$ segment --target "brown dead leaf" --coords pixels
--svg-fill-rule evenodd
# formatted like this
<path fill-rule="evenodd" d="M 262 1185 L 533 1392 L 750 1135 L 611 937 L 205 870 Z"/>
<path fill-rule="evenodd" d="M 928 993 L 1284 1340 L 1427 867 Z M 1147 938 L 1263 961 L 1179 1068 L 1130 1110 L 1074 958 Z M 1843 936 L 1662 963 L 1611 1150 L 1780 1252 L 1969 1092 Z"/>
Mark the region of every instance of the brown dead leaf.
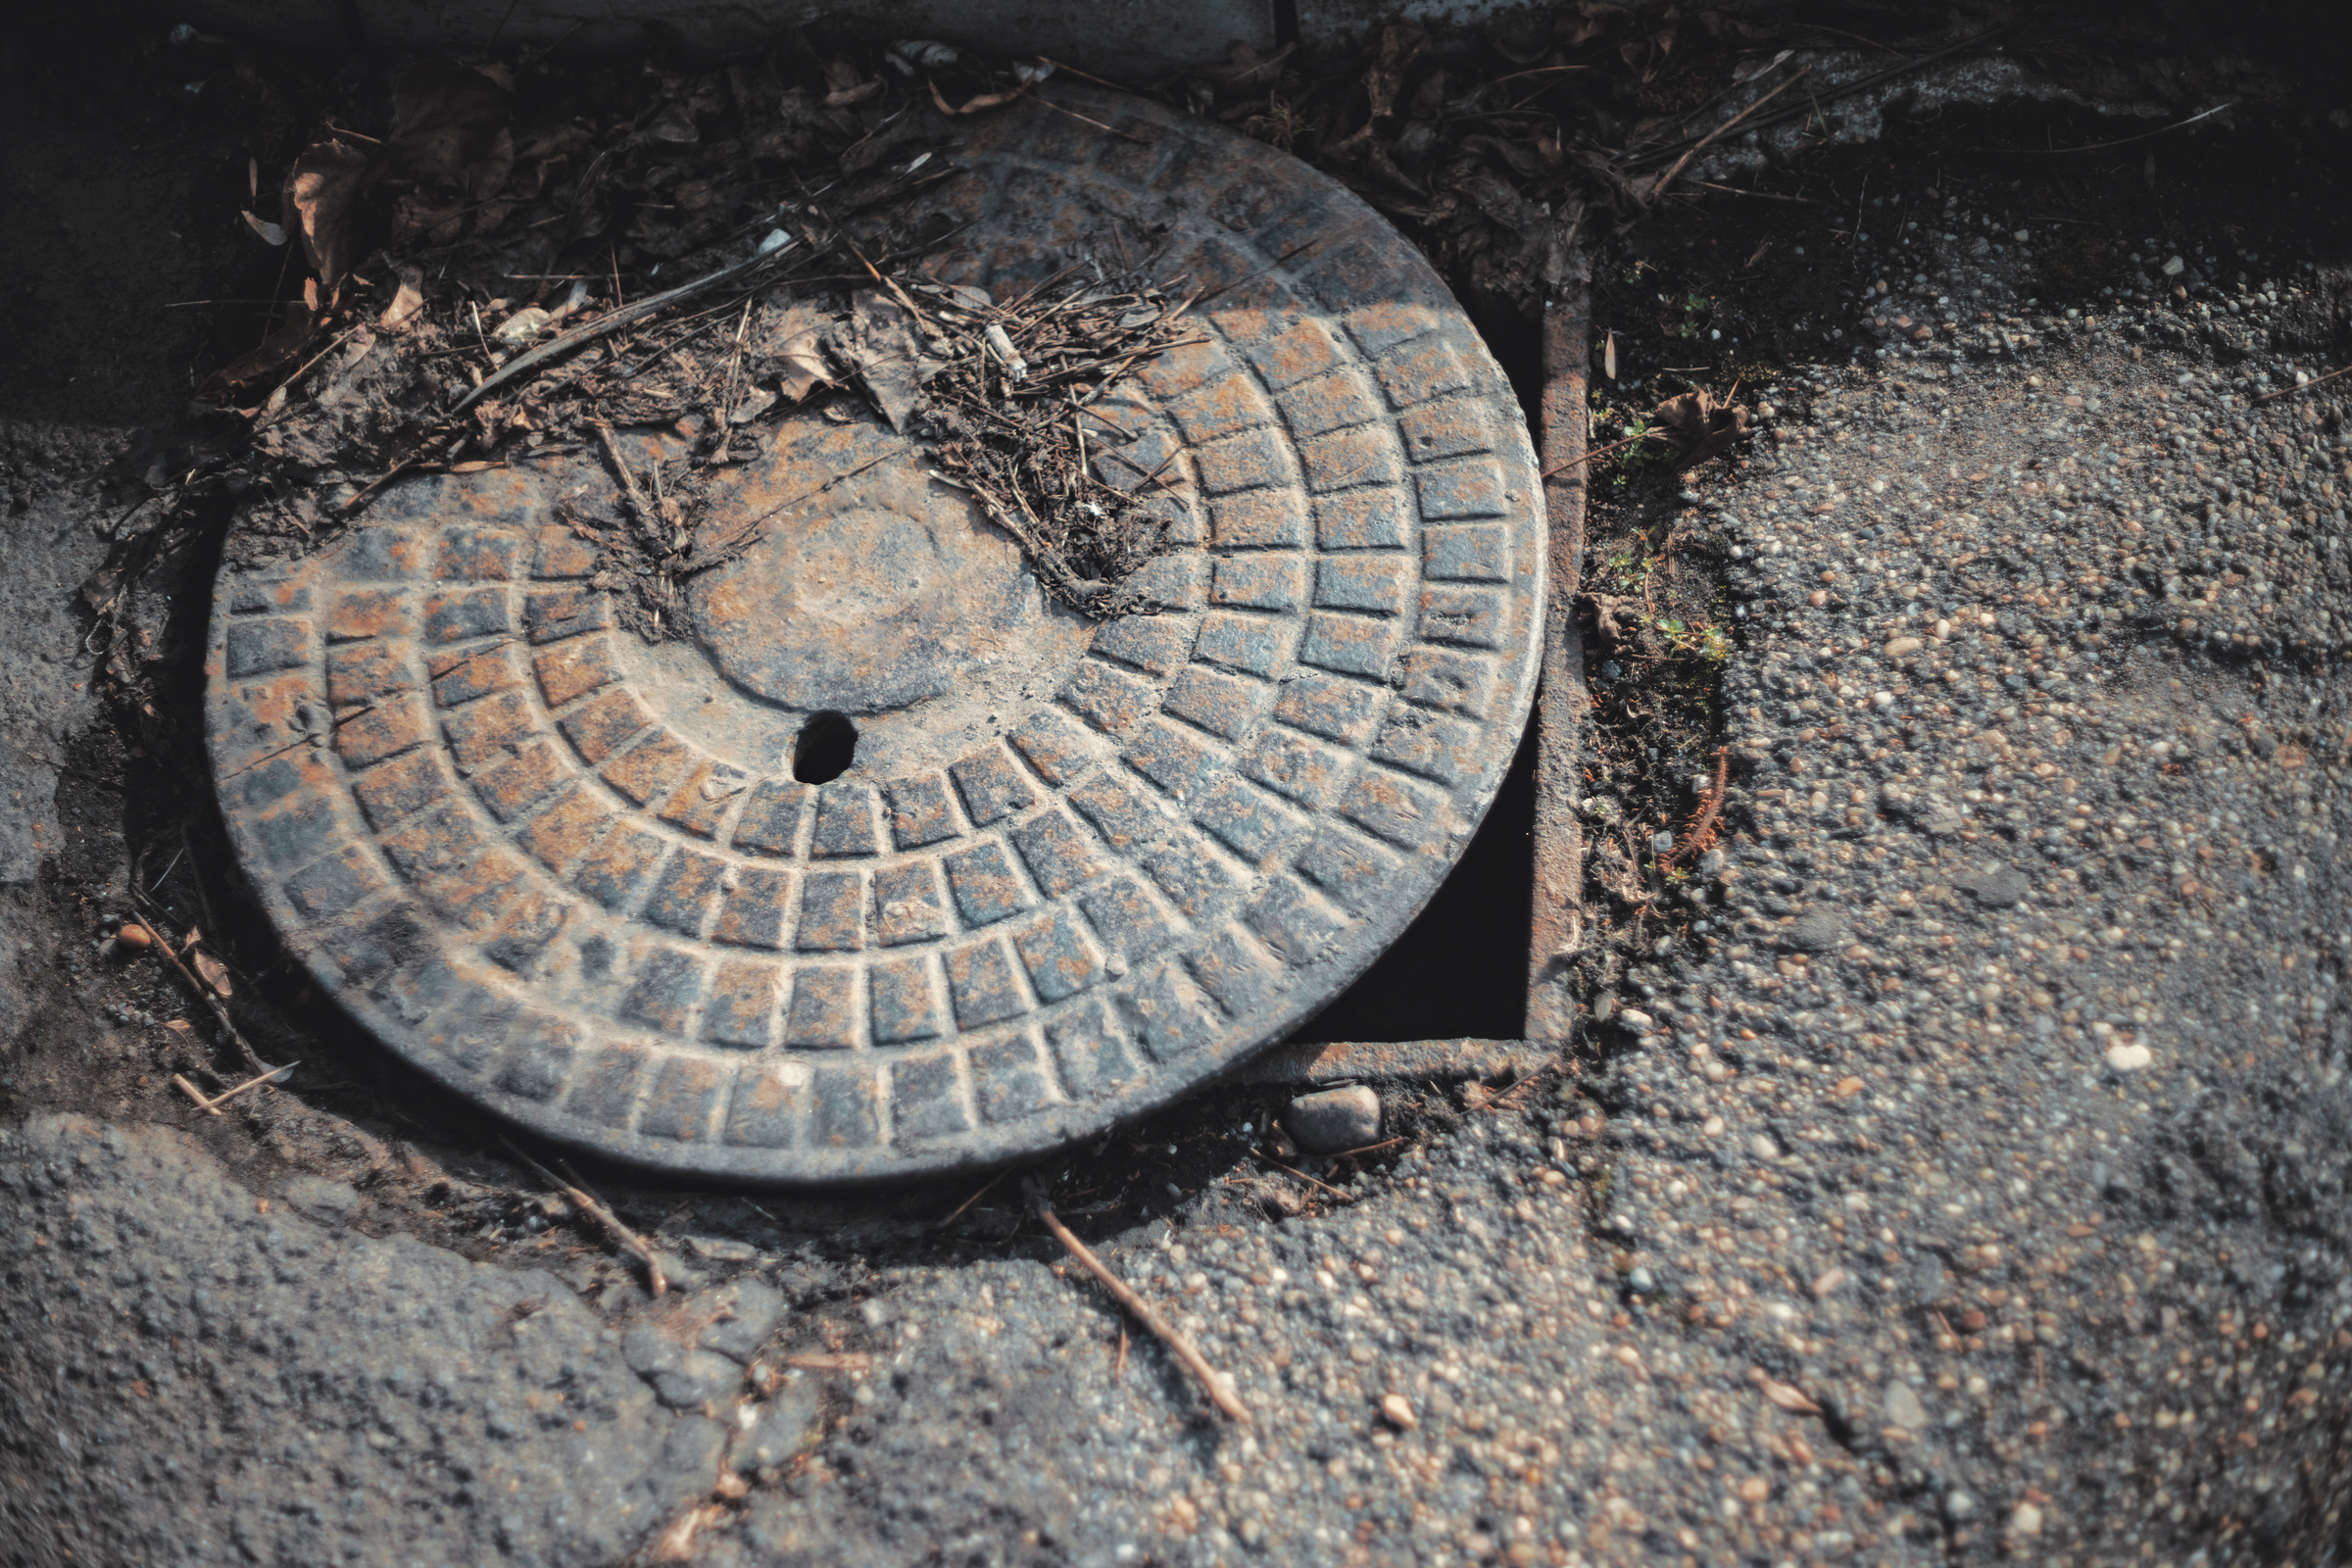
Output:
<path fill-rule="evenodd" d="M 1817 1415 L 1822 1413 L 1822 1407 L 1796 1389 L 1764 1376 L 1757 1379 L 1759 1390 L 1770 1402 L 1780 1409 L 1796 1414 Z"/>
<path fill-rule="evenodd" d="M 199 946 L 189 956 L 191 964 L 205 984 L 217 997 L 225 1000 L 233 995 L 233 986 L 228 969 L 222 961 Z"/>
<path fill-rule="evenodd" d="M 1697 389 L 1662 403 L 1653 411 L 1654 425 L 1678 448 L 1680 467 L 1690 467 L 1729 449 L 1746 430 L 1749 415 L 1743 407 L 1717 403 L 1705 389 Z"/>
<path fill-rule="evenodd" d="M 1427 37 L 1421 28 L 1399 21 L 1381 24 L 1374 58 L 1363 78 L 1368 98 L 1370 122 L 1392 116 L 1406 71 L 1427 49 Z"/>
<path fill-rule="evenodd" d="M 317 144 L 302 152 L 289 171 L 284 196 L 288 210 L 298 219 L 307 254 L 317 273 L 330 296 L 359 255 L 358 198 L 369 175 L 372 158 L 361 150 L 330 141 Z"/>
<path fill-rule="evenodd" d="M 880 78 L 865 78 L 855 64 L 844 56 L 826 63 L 823 69 L 828 92 L 822 103 L 829 109 L 844 109 L 866 102 L 879 95 L 885 90 L 886 83 Z"/>
<path fill-rule="evenodd" d="M 315 336 L 316 320 L 312 310 L 298 303 L 290 308 L 286 321 L 251 350 L 215 372 L 205 384 L 204 393 L 213 396 L 231 395 L 276 381 L 298 365 Z"/>
<path fill-rule="evenodd" d="M 797 404 L 820 387 L 836 384 L 836 377 L 824 347 L 824 337 L 836 322 L 830 313 L 810 304 L 795 303 L 778 310 L 770 309 L 763 318 L 754 350 L 756 365 L 754 379 L 762 382 L 773 379 L 783 400 Z"/>
<path fill-rule="evenodd" d="M 388 237 L 393 244 L 402 245 L 420 242 L 433 245 L 443 245 L 455 241 L 462 231 L 468 205 L 462 195 L 441 195 L 418 189 L 402 195 L 393 204 Z"/>
<path fill-rule="evenodd" d="M 784 344 L 779 355 L 778 392 L 784 398 L 793 402 L 803 401 L 819 387 L 833 384 L 829 362 L 822 351 L 822 330 L 811 329 L 799 333 Z"/>
<path fill-rule="evenodd" d="M 469 185 L 487 191 L 504 182 L 505 169 L 499 170 L 496 182 L 466 178 L 489 160 L 503 138 L 507 165 L 512 166 L 513 142 L 507 131 L 512 112 L 512 92 L 489 72 L 443 59 L 419 61 L 403 73 L 393 87 L 394 130 L 385 152 L 401 174 L 422 181 Z"/>
<path fill-rule="evenodd" d="M 952 106 L 941 92 L 935 80 L 928 80 L 932 100 L 941 112 L 953 116 L 969 115 L 1004 105 L 1021 96 L 1026 90 L 1026 84 L 1007 90 L 977 95 L 959 106 Z"/>
<path fill-rule="evenodd" d="M 855 297 L 853 320 L 829 334 L 829 347 L 852 367 L 880 413 L 895 430 L 905 430 L 919 394 L 919 344 L 910 316 L 896 301 L 880 291 L 868 289 Z"/>
<path fill-rule="evenodd" d="M 1227 61 L 1194 67 L 1194 74 L 1214 84 L 1221 98 L 1235 100 L 1261 96 L 1279 80 L 1283 64 L 1298 46 L 1296 42 L 1288 43 L 1269 55 L 1261 55 L 1248 43 L 1237 41 L 1229 45 Z"/>
<path fill-rule="evenodd" d="M 1596 632 L 1605 646 L 1613 649 L 1631 639 L 1639 627 L 1635 618 L 1641 608 L 1638 601 L 1630 597 L 1594 593 L 1581 596 L 1589 602 L 1592 610 Z"/>
<path fill-rule="evenodd" d="M 378 327 L 387 330 L 402 330 L 422 310 L 423 298 L 421 293 L 422 270 L 410 264 L 397 267 L 398 285 L 393 301 L 378 318 Z"/>

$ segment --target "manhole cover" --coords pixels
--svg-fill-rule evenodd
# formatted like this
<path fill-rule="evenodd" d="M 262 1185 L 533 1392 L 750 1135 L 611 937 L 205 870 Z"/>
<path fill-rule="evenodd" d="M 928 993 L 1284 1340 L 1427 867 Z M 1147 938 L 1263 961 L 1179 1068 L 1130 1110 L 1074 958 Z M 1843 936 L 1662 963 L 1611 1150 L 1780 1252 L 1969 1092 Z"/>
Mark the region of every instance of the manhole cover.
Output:
<path fill-rule="evenodd" d="M 1181 547 L 1145 569 L 1163 612 L 1094 623 L 1042 597 L 1015 545 L 926 473 L 923 451 L 874 422 L 788 421 L 722 507 L 768 518 L 751 555 L 694 581 L 692 636 L 654 646 L 617 627 L 581 542 L 554 521 L 557 496 L 613 482 L 593 461 L 415 481 L 385 494 L 354 530 L 295 564 L 222 572 L 211 646 L 209 717 L 221 803 L 250 875 L 293 952 L 370 1031 L 433 1077 L 539 1133 L 605 1154 L 698 1175 L 820 1182 L 941 1171 L 1053 1149 L 1177 1097 L 1307 1018 L 1350 982 L 1418 911 L 1473 833 L 1510 760 L 1531 693 L 1544 563 L 1538 480 L 1514 394 L 1427 263 L 1365 205 L 1299 164 L 1217 127 L 1117 97 L 1072 98 L 1124 135 L 1032 105 L 976 125 L 940 201 L 975 220 L 942 278 L 988 285 L 1040 278 L 1099 245 L 1157 252 L 1205 296 L 1194 343 L 1152 364 L 1108 410 L 1135 439 L 1096 458 L 1134 484 L 1151 471 Z"/>

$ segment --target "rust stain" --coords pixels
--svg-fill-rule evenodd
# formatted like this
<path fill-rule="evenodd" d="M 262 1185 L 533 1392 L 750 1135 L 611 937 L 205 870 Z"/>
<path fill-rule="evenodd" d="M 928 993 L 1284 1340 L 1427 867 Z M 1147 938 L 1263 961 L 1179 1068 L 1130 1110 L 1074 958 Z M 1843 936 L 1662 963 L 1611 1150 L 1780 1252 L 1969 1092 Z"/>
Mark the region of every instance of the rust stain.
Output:
<path fill-rule="evenodd" d="M 1580 255 L 1561 297 L 1547 306 L 1544 331 L 1545 380 L 1539 442 L 1548 526 L 1548 596 L 1544 610 L 1542 669 L 1538 703 L 1534 889 L 1525 1035 L 1532 1040 L 1566 1040 L 1574 1030 L 1575 1004 L 1569 986 L 1569 961 L 1582 942 L 1582 829 L 1575 812 L 1587 690 L 1573 605 L 1581 578 L 1586 484 L 1589 264 Z"/>

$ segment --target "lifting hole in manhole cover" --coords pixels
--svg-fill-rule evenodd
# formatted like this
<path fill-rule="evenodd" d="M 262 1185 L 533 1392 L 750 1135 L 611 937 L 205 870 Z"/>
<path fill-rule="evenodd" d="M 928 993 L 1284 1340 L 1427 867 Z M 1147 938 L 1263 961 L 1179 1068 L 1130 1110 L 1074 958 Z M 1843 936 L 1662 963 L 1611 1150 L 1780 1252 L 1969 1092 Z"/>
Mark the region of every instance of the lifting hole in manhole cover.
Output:
<path fill-rule="evenodd" d="M 814 785 L 828 784 L 849 770 L 855 760 L 858 738 L 857 725 L 844 713 L 825 710 L 812 715 L 803 726 L 794 742 L 792 775 L 798 782 Z"/>
<path fill-rule="evenodd" d="M 615 1157 L 702 1176 L 808 1183 L 942 1172 L 1052 1150 L 1170 1101 L 1313 1015 L 1403 930 L 1464 850 L 1508 767 L 1530 701 L 1544 561 L 1537 473 L 1512 390 L 1426 262 L 1366 207 L 1299 163 L 1203 122 L 1116 96 L 1054 89 L 1115 136 L 1038 104 L 938 130 L 961 172 L 923 194 L 956 241 L 920 262 L 931 283 L 1018 292 L 1107 258 L 1196 290 L 1189 336 L 1089 404 L 1089 458 L 1102 480 L 1136 492 L 1167 546 L 1126 579 L 1152 612 L 1095 621 L 1043 591 L 1019 541 L 935 470 L 921 442 L 873 417 L 787 417 L 721 488 L 712 511 L 760 522 L 755 545 L 687 587 L 689 636 L 652 645 L 622 630 L 558 503 L 619 511 L 611 470 L 582 456 L 391 486 L 348 533 L 292 564 L 224 567 L 217 595 L 207 713 L 223 808 L 246 867 L 294 954 L 379 1039 L 438 1079 L 537 1132 Z M 634 463 L 672 436 L 622 441 Z"/>

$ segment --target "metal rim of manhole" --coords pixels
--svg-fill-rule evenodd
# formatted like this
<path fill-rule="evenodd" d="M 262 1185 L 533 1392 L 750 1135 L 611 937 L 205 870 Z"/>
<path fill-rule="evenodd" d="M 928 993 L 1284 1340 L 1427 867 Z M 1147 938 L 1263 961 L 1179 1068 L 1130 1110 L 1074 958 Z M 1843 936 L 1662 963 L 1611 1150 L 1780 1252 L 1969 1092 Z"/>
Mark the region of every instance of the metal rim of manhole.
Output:
<path fill-rule="evenodd" d="M 1095 460 L 1154 486 L 1178 546 L 1143 572 L 1161 612 L 1095 623 L 1045 599 L 1015 548 L 958 493 L 924 477 L 921 449 L 873 421 L 788 420 L 723 506 L 783 510 L 746 558 L 695 581 L 696 635 L 655 646 L 618 629 L 582 541 L 554 520 L 559 494 L 613 481 L 584 459 L 403 483 L 339 539 L 297 562 L 221 570 L 210 648 L 208 718 L 219 795 L 245 867 L 293 955 L 373 1035 L 439 1082 L 539 1134 L 610 1157 L 697 1176 L 809 1184 L 937 1173 L 1049 1152 L 1173 1100 L 1300 1024 L 1350 983 L 1418 912 L 1470 839 L 1507 769 L 1532 698 L 1545 569 L 1539 479 L 1514 392 L 1428 263 L 1366 205 L 1303 165 L 1219 127 L 1117 95 L 1062 93 L 1119 133 L 1030 104 L 961 132 L 964 174 L 934 197 L 974 224 L 931 270 L 950 283 L 1034 281 L 1098 244 L 1148 237 L 1203 295 L 1194 336 L 1129 383 L 1111 411 L 1134 439 Z M 793 748 L 855 734 L 854 763 L 821 785 L 794 779 Z M 837 482 L 796 503 L 812 472 Z"/>

